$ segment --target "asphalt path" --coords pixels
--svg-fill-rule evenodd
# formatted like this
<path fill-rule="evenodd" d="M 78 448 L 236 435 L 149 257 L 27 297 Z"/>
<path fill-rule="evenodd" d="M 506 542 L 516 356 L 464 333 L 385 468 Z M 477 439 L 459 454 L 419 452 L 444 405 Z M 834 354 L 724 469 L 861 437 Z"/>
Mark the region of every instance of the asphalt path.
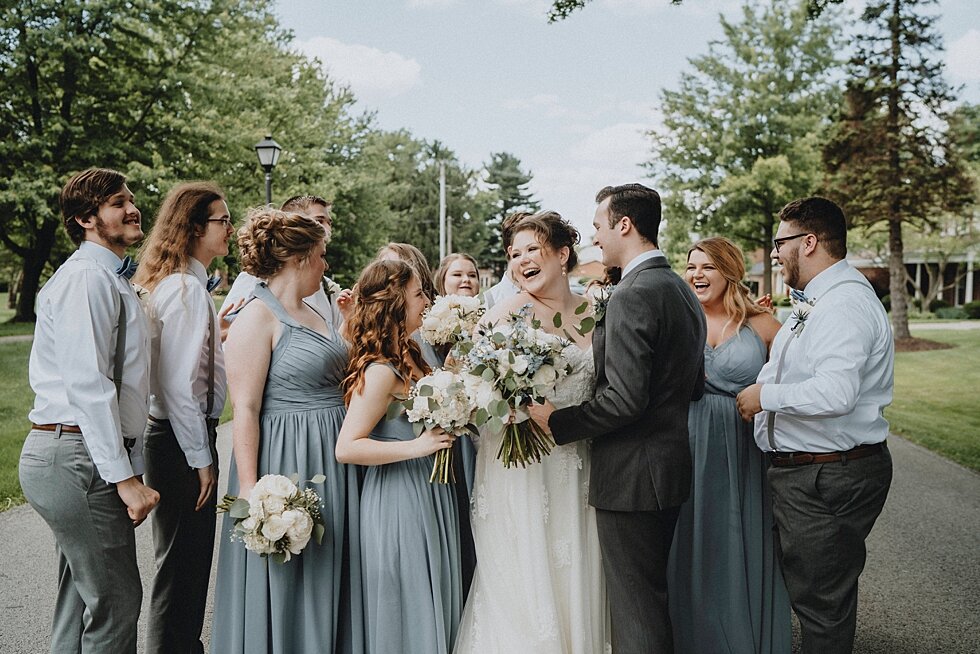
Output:
<path fill-rule="evenodd" d="M 980 476 L 894 435 L 888 439 L 895 464 L 893 485 L 884 510 L 868 540 L 869 560 L 861 580 L 856 652 L 871 654 L 951 654 L 980 652 L 980 614 L 976 608 L 980 594 Z M 22 506 L 0 514 L 0 651 L 4 654 L 39 653 L 47 651 L 56 580 L 56 562 L 52 534 L 30 506 Z M 153 569 L 149 523 L 137 529 L 140 565 L 146 590 L 149 586 Z M 230 443 L 229 424 L 219 428 L 219 450 L 223 469 L 227 471 Z M 204 636 L 208 643 L 211 609 L 209 604 Z M 141 636 L 145 631 L 146 600 L 144 596 Z"/>

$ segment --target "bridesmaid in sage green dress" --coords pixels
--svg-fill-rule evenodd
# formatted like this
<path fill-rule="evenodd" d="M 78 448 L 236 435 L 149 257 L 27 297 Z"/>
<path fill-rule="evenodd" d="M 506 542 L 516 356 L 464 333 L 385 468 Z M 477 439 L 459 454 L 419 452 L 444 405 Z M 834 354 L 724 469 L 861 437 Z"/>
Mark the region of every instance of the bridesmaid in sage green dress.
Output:
<path fill-rule="evenodd" d="M 229 383 L 235 414 L 233 426 L 234 456 L 227 492 L 246 498 L 257 480 L 265 474 L 299 475 L 302 480 L 323 473 L 325 483 L 312 485 L 322 499 L 326 532 L 321 545 L 311 541 L 301 553 L 282 565 L 247 550 L 241 542 L 231 540 L 233 522 L 226 517 L 222 524 L 211 645 L 212 654 L 289 654 L 297 652 L 364 654 L 364 640 L 360 586 L 357 477 L 355 467 L 337 463 L 334 450 L 345 412 L 341 387 L 348 361 L 346 344 L 322 317 L 302 300 L 317 290 L 323 274 L 324 229 L 311 219 L 266 208 L 254 211 L 238 234 L 242 263 L 247 272 L 268 281 L 255 287 L 255 299 L 243 308 L 233 324 L 225 347 Z"/>
<path fill-rule="evenodd" d="M 738 392 L 755 381 L 779 325 L 767 309 L 751 301 L 741 281 L 745 272 L 743 254 L 733 242 L 723 238 L 709 238 L 696 243 L 689 252 L 686 276 L 707 315 L 708 335 L 705 351 L 706 392 L 703 398 L 690 405 L 689 428 L 694 472 L 690 499 L 681 507 L 668 567 L 669 598 L 676 653 L 789 654 L 791 647 L 790 605 L 777 559 L 773 533 L 773 519 L 766 476 L 767 459 L 754 443 L 751 424 L 739 418 L 735 398 Z"/>
<path fill-rule="evenodd" d="M 418 345 L 409 336 L 418 329 L 429 301 L 413 268 L 404 261 L 375 261 L 364 270 L 355 288 L 354 305 L 343 330 L 350 346 L 349 375 L 345 381 L 348 412 L 339 436 L 336 451 L 338 461 L 367 466 L 361 494 L 360 549 L 367 653 L 372 654 L 449 654 L 457 634 L 462 605 L 457 503 L 453 486 L 429 482 L 434 452 L 452 447 L 454 437 L 439 429 L 424 431 L 416 438 L 404 414 L 387 421 L 386 414 L 390 403 L 410 390 L 410 385 L 429 371 Z"/>

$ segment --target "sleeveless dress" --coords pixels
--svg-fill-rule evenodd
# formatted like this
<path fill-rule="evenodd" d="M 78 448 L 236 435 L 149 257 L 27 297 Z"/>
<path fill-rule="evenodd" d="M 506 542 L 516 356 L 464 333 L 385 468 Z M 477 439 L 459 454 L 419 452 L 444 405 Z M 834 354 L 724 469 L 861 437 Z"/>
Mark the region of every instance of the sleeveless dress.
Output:
<path fill-rule="evenodd" d="M 335 332 L 328 338 L 295 322 L 263 283 L 255 288 L 255 298 L 265 304 L 282 322 L 282 333 L 272 352 L 260 416 L 258 474 L 297 474 L 304 480 L 322 472 L 326 477 L 325 483 L 311 485 L 321 497 L 326 531 L 321 545 L 311 541 L 300 555 L 281 565 L 246 550 L 243 543 L 231 540 L 232 520 L 224 516 L 221 534 L 211 644 L 211 653 L 258 654 L 312 652 L 361 654 L 364 650 L 360 582 L 357 475 L 355 467 L 336 463 L 335 443 L 346 412 L 340 387 L 348 361 L 347 346 Z M 236 495 L 240 486 L 233 457 L 227 492 Z"/>
<path fill-rule="evenodd" d="M 742 420 L 737 410 L 735 395 L 754 381 L 767 358 L 766 345 L 747 324 L 736 335 L 714 348 L 705 345 L 706 392 L 702 399 L 691 404 L 689 411 L 689 430 L 694 472 L 690 498 L 680 509 L 668 567 L 669 604 L 677 653 L 789 653 L 791 648 L 790 605 L 776 555 L 765 454 L 755 446 L 751 424 Z"/>
<path fill-rule="evenodd" d="M 553 448 L 551 454 L 525 468 L 505 468 L 495 457 L 503 434 L 482 432 L 478 446 L 471 518 L 477 557 L 476 572 L 464 612 L 455 652 L 461 654 L 599 654 L 609 651 L 608 613 L 594 509 L 588 505 L 589 447 L 586 440 Z M 572 366 L 572 373 L 561 381 L 550 399 L 557 408 L 578 404 L 592 397 L 594 384 L 594 365 L 591 351 L 571 345 L 564 351 Z"/>
<path fill-rule="evenodd" d="M 428 483 L 434 459 L 432 455 L 382 465 L 366 467 L 360 502 L 361 554 L 367 653 L 372 654 L 445 654 L 450 651 L 457 632 L 462 605 L 460 567 L 458 512 L 453 485 Z M 383 417 L 369 436 L 376 441 L 408 441 L 416 438 L 411 425 L 404 413 L 390 420 Z"/>

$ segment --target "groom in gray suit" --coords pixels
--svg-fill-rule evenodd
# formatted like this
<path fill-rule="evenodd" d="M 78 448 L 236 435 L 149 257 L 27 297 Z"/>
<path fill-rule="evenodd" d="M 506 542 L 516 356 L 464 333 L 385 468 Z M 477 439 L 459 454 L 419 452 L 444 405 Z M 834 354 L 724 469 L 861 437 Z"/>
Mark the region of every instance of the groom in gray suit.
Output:
<path fill-rule="evenodd" d="M 602 188 L 596 197 L 595 242 L 603 251 L 603 265 L 622 268 L 622 278 L 604 307 L 595 307 L 597 325 L 592 339 L 597 379 L 593 400 L 557 411 L 549 404 L 532 407 L 532 418 L 550 430 L 559 445 L 587 438 L 593 439 L 589 502 L 595 509 L 612 618 L 613 650 L 618 654 L 645 654 L 674 652 L 667 600 L 666 567 L 679 507 L 688 497 L 691 483 L 691 462 L 687 424 L 689 403 L 704 392 L 703 356 L 706 334 L 705 318 L 695 295 L 672 269 L 656 244 L 662 207 L 658 192 L 638 184 Z"/>

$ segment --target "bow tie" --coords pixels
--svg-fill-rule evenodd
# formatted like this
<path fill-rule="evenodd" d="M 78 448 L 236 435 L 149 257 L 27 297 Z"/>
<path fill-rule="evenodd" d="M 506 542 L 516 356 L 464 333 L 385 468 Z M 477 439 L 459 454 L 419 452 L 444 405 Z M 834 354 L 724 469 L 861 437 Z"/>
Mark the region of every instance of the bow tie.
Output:
<path fill-rule="evenodd" d="M 221 283 L 221 279 L 219 275 L 215 275 L 210 277 L 207 281 L 206 286 L 207 292 L 210 293 L 216 289 Z"/>
<path fill-rule="evenodd" d="M 133 277 L 137 269 L 137 262 L 127 255 L 124 258 L 116 270 L 115 273 L 121 276 L 128 280 Z"/>
<path fill-rule="evenodd" d="M 809 303 L 809 299 L 804 293 L 800 291 L 795 289 L 790 289 L 790 298 L 795 302 Z"/>

